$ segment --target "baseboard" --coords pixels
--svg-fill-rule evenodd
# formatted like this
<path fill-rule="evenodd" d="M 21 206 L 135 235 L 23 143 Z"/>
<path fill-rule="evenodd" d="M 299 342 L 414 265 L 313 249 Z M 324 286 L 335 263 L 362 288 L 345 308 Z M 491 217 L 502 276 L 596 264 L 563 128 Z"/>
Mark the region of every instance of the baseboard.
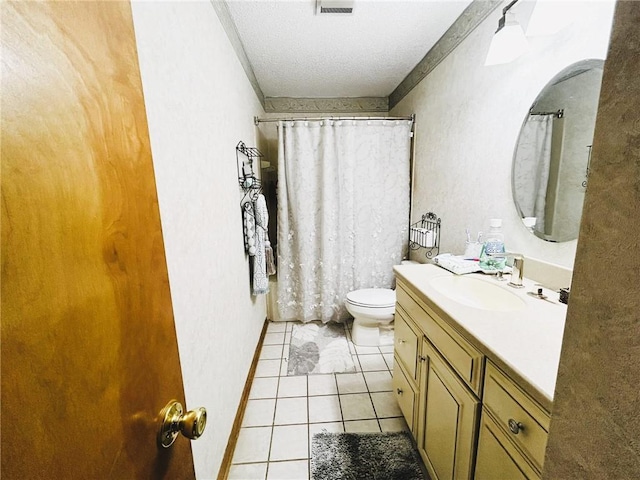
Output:
<path fill-rule="evenodd" d="M 245 411 L 256 370 L 262 347 L 266 333 L 269 321 L 265 319 L 262 331 L 252 360 L 238 408 L 219 471 L 217 480 L 226 480 L 229 474 L 238 437 L 242 424 Z"/>

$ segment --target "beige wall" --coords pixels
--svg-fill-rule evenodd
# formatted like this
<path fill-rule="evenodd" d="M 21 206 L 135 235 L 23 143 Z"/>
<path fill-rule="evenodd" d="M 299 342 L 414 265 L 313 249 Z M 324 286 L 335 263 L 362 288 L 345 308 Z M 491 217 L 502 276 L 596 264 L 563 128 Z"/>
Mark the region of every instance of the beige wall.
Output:
<path fill-rule="evenodd" d="M 577 241 L 554 244 L 536 238 L 524 228 L 514 206 L 511 188 L 511 167 L 514 149 L 522 123 L 533 101 L 551 78 L 568 65 L 587 58 L 605 58 L 608 43 L 613 6 L 613 1 L 587 2 L 576 4 L 573 23 L 553 36 L 530 38 L 530 51 L 511 64 L 484 67 L 484 61 L 501 12 L 499 7 L 390 112 L 394 115 L 416 114 L 416 153 L 412 213 L 412 222 L 428 211 L 435 211 L 442 219 L 441 252 L 463 253 L 466 229 L 488 231 L 488 218 L 502 218 L 507 248 L 541 260 L 572 268 Z M 524 24 L 529 19 L 521 16 Z"/>
<path fill-rule="evenodd" d="M 159 201 L 186 398 L 189 408 L 204 406 L 208 412 L 208 425 L 204 436 L 192 444 L 197 478 L 216 478 L 248 372 L 266 314 L 265 298 L 250 295 L 248 265 L 244 252 L 239 201 L 241 197 L 237 181 L 235 145 L 242 139 L 248 146 L 256 146 L 257 131 L 252 119 L 263 111 L 210 2 L 136 2 L 132 4 L 157 184 Z"/>
<path fill-rule="evenodd" d="M 638 239 L 640 235 L 638 216 L 640 209 L 640 43 L 640 2 L 618 2 L 609 54 L 604 69 L 599 111 L 597 116 L 591 170 L 577 250 L 573 285 L 569 305 L 545 466 L 544 479 L 640 479 L 640 315 Z"/>

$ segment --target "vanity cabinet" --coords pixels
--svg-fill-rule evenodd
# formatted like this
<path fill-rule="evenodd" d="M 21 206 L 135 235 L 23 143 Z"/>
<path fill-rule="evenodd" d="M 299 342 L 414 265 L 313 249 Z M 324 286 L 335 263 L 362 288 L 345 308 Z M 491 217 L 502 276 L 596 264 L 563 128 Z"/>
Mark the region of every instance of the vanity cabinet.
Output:
<path fill-rule="evenodd" d="M 491 362 L 491 352 L 483 353 L 481 344 L 474 344 L 454 327 L 455 322 L 444 320 L 411 286 L 398 279 L 396 293 L 394 387 L 400 407 L 410 428 L 429 474 L 433 480 L 475 479 L 480 480 L 513 479 L 539 479 L 543 463 L 550 417 L 549 413 L 508 376 Z"/>
<path fill-rule="evenodd" d="M 473 464 L 477 423 L 480 401 L 468 387 L 459 378 L 444 358 L 439 354 L 434 345 L 425 338 L 422 342 L 421 354 L 424 360 L 419 387 L 418 419 L 416 440 L 418 449 L 433 480 L 471 479 Z"/>
<path fill-rule="evenodd" d="M 401 388 L 403 384 L 412 387 L 409 392 L 413 399 L 412 408 L 408 409 L 407 390 L 396 391 L 399 403 L 416 441 L 419 451 L 432 480 L 472 479 L 480 404 L 479 395 L 482 389 L 483 355 L 425 305 L 421 305 L 406 286 L 398 282 L 396 291 L 397 299 L 395 323 L 395 353 L 394 388 Z"/>
<path fill-rule="evenodd" d="M 478 447 L 476 474 L 478 480 L 498 478 L 496 472 L 512 472 L 507 478 L 539 479 L 541 474 L 547 441 L 550 419 L 549 413 L 543 408 L 506 375 L 490 362 L 487 362 L 481 425 Z"/>

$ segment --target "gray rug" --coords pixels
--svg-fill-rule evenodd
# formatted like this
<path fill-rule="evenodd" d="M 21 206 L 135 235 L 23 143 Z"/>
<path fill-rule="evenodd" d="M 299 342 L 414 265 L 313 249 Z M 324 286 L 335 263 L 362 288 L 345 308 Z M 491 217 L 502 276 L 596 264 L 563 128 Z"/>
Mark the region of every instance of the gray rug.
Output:
<path fill-rule="evenodd" d="M 310 322 L 303 324 L 294 324 L 289 349 L 287 375 L 296 375 L 332 373 L 356 372 L 355 366 L 349 348 L 344 324 L 330 322 L 326 324 L 319 322 Z"/>
<path fill-rule="evenodd" d="M 418 452 L 414 448 L 410 435 L 406 432 L 357 434 L 357 433 L 323 433 L 314 434 L 312 441 L 311 476 L 312 480 L 425 480 Z"/>

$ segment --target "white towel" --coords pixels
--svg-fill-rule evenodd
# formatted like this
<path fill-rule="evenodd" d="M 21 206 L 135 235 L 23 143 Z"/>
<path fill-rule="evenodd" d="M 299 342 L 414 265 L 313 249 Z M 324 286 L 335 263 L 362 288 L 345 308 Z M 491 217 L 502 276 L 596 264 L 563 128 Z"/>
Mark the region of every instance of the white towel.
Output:
<path fill-rule="evenodd" d="M 268 293 L 269 289 L 269 284 L 266 269 L 266 264 L 265 239 L 267 238 L 268 216 L 264 195 L 259 194 L 254 205 L 255 220 L 256 224 L 255 233 L 255 247 L 256 251 L 253 257 L 253 294 L 255 295 Z"/>
<path fill-rule="evenodd" d="M 245 244 L 245 251 L 251 256 L 255 255 L 256 251 L 255 243 L 256 243 L 255 237 L 256 231 L 255 222 L 254 205 L 250 202 L 246 202 L 243 207 L 244 238 Z"/>

